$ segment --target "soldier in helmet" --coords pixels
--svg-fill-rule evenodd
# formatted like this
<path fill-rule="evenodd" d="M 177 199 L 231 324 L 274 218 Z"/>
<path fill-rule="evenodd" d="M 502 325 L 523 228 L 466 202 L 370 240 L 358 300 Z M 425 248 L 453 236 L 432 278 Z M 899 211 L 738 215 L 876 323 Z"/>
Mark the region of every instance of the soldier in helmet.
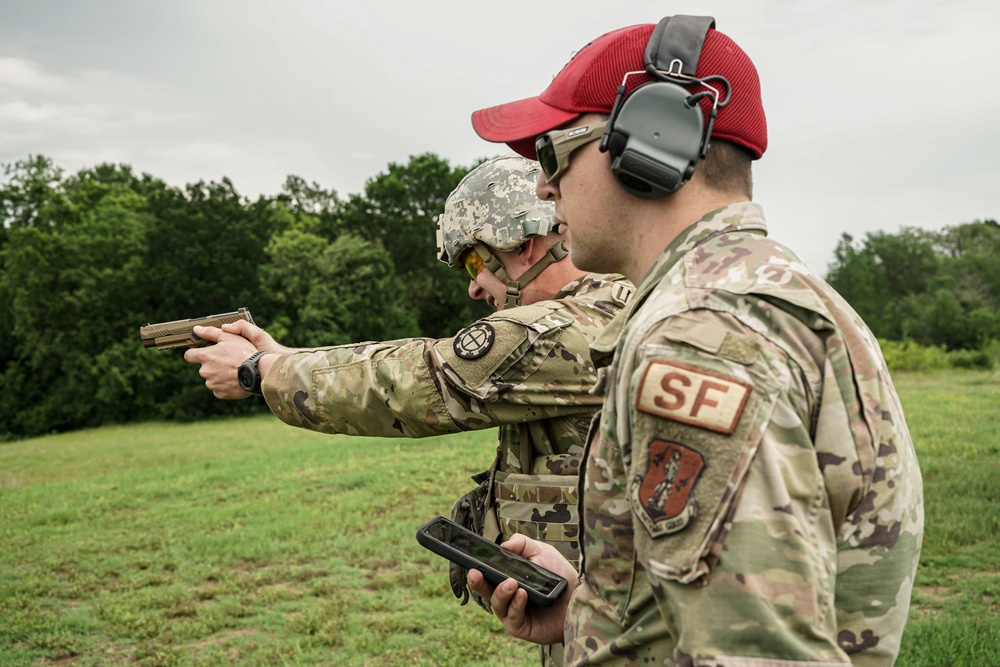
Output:
<path fill-rule="evenodd" d="M 566 257 L 568 253 L 564 241 L 553 234 L 553 244 L 541 241 L 554 231 L 553 209 L 549 202 L 543 202 L 534 197 L 532 187 L 528 187 L 538 172 L 537 164 L 512 155 L 493 159 L 466 175 L 447 200 L 444 215 L 439 218 L 438 241 L 439 259 L 453 268 L 467 270 L 471 276 L 470 297 L 484 299 L 497 310 L 521 306 L 521 289 L 548 267 Z M 536 251 L 515 264 L 530 266 L 514 280 L 498 257 L 511 252 L 519 256 L 530 250 Z M 496 281 L 484 280 L 482 285 L 477 278 L 484 267 L 490 272 L 482 278 L 495 277 Z M 504 290 L 500 295 L 494 293 L 502 286 Z M 535 262 L 530 255 L 537 255 L 541 258 Z M 570 268 L 566 262 L 560 269 Z"/>
<path fill-rule="evenodd" d="M 521 533 L 550 544 L 572 561 L 578 556 L 577 479 L 587 428 L 602 399 L 591 392 L 597 379 L 587 348 L 624 305 L 633 288 L 621 275 L 585 274 L 569 262 L 563 236 L 555 227 L 552 205 L 534 197 L 539 164 L 517 155 L 491 159 L 470 172 L 450 195 L 438 223 L 439 258 L 452 267 L 470 273 L 469 296 L 485 300 L 498 311 L 444 340 L 418 338 L 301 351 L 277 344 L 263 329 L 242 321 L 219 328 L 196 328 L 196 334 L 217 344 L 186 351 L 185 360 L 201 365 L 200 373 L 217 398 L 237 399 L 261 392 L 272 412 L 288 424 L 321 432 L 384 437 L 419 437 L 498 427 L 499 444 L 493 467 L 474 478 L 480 485 L 454 504 L 452 518 L 493 540 Z M 468 601 L 465 572 L 455 566 L 450 575 L 455 595 Z M 561 645 L 542 648 L 543 663 L 561 663 Z M 241 383 L 236 374 L 240 366 L 251 380 Z"/>

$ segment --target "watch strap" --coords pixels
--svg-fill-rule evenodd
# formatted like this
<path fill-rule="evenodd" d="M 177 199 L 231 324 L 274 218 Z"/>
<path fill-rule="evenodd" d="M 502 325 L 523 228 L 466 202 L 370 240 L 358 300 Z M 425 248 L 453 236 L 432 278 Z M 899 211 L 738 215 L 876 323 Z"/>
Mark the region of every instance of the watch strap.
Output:
<path fill-rule="evenodd" d="M 262 379 L 259 371 L 258 364 L 259 359 L 268 352 L 263 351 L 258 351 L 253 354 L 241 364 L 241 368 L 246 368 L 250 373 L 252 380 L 252 384 L 245 384 L 242 377 L 238 372 L 238 378 L 241 389 L 247 392 L 260 395 L 262 393 L 261 388 Z"/>

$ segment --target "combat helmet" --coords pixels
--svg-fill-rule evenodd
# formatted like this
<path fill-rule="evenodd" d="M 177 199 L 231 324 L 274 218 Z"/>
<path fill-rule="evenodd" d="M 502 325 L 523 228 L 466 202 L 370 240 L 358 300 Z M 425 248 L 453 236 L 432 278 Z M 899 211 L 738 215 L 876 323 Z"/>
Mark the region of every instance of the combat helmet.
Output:
<path fill-rule="evenodd" d="M 502 265 L 489 249 L 517 252 L 530 237 L 547 235 L 555 227 L 553 203 L 536 199 L 535 184 L 540 169 L 538 163 L 515 154 L 495 158 L 481 164 L 466 175 L 447 199 L 444 211 L 438 218 L 437 242 L 440 260 L 453 268 L 463 269 L 466 252 L 471 249 L 482 259 L 485 267 L 507 285 L 506 308 L 519 305 L 521 289 L 549 265 L 564 258 L 569 252 L 561 241 L 516 281 L 510 279 Z"/>

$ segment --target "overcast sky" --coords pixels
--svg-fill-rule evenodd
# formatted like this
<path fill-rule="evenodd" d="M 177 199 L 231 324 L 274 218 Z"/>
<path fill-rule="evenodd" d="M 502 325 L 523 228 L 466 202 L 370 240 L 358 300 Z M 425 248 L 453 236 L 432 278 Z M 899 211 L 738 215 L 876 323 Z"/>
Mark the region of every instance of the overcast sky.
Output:
<path fill-rule="evenodd" d="M 842 232 L 861 238 L 868 231 L 898 232 L 903 225 L 934 229 L 1000 215 L 1000 6 L 996 0 L 681 0 L 670 2 L 639 0 L 353 0 L 0 0 L 0 163 L 8 164 L 38 153 L 70 172 L 104 162 L 126 163 L 175 185 L 229 177 L 243 196 L 274 195 L 290 173 L 346 195 L 361 192 L 367 179 L 414 155 L 431 151 L 459 166 L 505 151 L 478 138 L 468 121 L 472 110 L 539 94 L 572 53 L 603 32 L 638 23 L 655 23 L 665 14 L 707 14 L 753 58 L 760 73 L 769 129 L 768 153 L 755 165 L 755 199 L 764 206 L 772 236 L 786 243 L 823 274 Z"/>

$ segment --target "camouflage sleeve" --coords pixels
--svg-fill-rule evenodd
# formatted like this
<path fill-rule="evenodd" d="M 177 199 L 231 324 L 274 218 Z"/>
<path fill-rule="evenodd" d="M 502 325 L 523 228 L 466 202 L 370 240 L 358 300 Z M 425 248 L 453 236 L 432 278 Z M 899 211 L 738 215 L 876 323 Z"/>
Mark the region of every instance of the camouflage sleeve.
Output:
<path fill-rule="evenodd" d="M 596 375 L 586 354 L 589 338 L 577 322 L 557 307 L 527 306 L 496 314 L 479 321 L 448 339 L 415 339 L 344 346 L 283 356 L 271 368 L 261 387 L 271 411 L 288 424 L 322 432 L 385 437 L 417 437 L 514 424 L 593 410 L 601 401 L 588 393 Z"/>
<path fill-rule="evenodd" d="M 263 397 L 274 414 L 290 425 L 327 433 L 389 437 L 417 437 L 460 430 L 452 421 L 436 384 L 433 370 L 426 361 L 427 352 L 433 349 L 434 340 L 412 339 L 387 343 L 363 343 L 284 355 L 275 362 L 262 384 Z"/>
<path fill-rule="evenodd" d="M 638 349 L 637 366 L 630 383 L 631 455 L 626 458 L 629 479 L 628 500 L 636 521 L 635 545 L 638 561 L 646 570 L 663 619 L 676 641 L 675 659 L 683 665 L 739 665 L 802 664 L 848 662 L 838 645 L 835 591 L 838 546 L 825 483 L 810 436 L 812 410 L 816 403 L 815 373 L 806 372 L 783 350 L 725 313 L 698 311 L 661 323 Z M 845 447 L 846 466 L 858 458 Z"/>

